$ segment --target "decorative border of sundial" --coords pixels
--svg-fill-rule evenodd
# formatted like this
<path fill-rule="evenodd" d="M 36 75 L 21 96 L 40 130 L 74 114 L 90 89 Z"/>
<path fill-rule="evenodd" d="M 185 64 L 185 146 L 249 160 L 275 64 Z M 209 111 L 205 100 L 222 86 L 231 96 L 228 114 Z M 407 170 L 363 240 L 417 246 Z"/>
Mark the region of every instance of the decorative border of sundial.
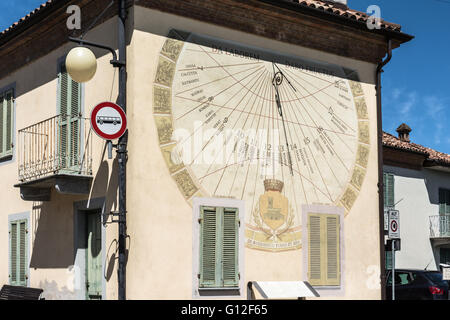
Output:
<path fill-rule="evenodd" d="M 162 154 L 171 175 L 187 202 L 192 206 L 193 197 L 207 197 L 208 193 L 202 187 L 190 170 L 184 163 L 173 163 L 171 153 L 177 144 L 171 137 L 174 130 L 172 111 L 172 88 L 177 62 L 184 45 L 190 34 L 185 32 L 172 29 L 169 34 L 157 58 L 157 69 L 153 87 L 153 113 L 158 135 L 159 143 Z M 363 90 L 356 71 L 343 68 L 350 85 L 357 113 L 358 125 L 358 144 L 356 154 L 356 159 L 351 176 L 341 195 L 335 202 L 335 206 L 342 205 L 345 209 L 345 217 L 350 212 L 361 190 L 366 175 L 370 151 L 370 125 L 366 101 Z M 260 247 L 246 246 L 265 251 L 281 251 L 301 249 L 301 231 L 295 231 L 296 235 L 300 240 L 300 244 L 294 247 L 275 249 L 265 249 Z"/>

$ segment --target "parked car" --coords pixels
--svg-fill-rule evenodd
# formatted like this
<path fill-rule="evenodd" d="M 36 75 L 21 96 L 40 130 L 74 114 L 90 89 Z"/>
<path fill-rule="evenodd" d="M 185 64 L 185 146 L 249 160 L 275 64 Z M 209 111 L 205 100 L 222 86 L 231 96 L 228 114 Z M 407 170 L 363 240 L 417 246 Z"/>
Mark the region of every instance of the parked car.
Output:
<path fill-rule="evenodd" d="M 408 269 L 396 269 L 394 277 L 395 279 L 395 300 L 449 300 L 449 286 L 448 282 L 443 280 L 442 275 L 439 271 L 432 271 Z M 387 300 L 392 300 L 392 270 L 386 270 L 387 275 L 386 296 Z"/>

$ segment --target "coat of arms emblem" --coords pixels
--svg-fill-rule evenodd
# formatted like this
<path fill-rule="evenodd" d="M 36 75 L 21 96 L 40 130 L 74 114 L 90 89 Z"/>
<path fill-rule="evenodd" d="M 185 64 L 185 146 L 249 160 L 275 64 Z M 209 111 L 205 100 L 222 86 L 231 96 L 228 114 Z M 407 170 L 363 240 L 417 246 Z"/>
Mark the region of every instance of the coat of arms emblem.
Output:
<path fill-rule="evenodd" d="M 264 182 L 265 193 L 260 196 L 258 205 L 256 209 L 253 213 L 254 218 L 260 230 L 266 234 L 268 239 L 281 239 L 280 237 L 292 226 L 293 220 L 293 216 L 292 209 L 290 208 L 288 199 L 281 193 L 284 186 L 284 182 L 274 179 L 266 179 Z"/>

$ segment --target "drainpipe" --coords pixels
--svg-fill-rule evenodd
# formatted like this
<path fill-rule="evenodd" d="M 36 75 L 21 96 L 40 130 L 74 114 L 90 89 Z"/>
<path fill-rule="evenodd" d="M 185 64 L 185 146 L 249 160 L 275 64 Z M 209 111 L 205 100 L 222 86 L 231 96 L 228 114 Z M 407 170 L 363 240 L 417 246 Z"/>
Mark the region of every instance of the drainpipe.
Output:
<path fill-rule="evenodd" d="M 127 151 L 128 131 L 119 139 L 117 148 L 118 162 L 118 173 L 119 195 L 118 248 L 118 300 L 126 300 L 126 236 L 127 232 L 126 223 L 126 173 Z M 118 38 L 119 60 L 125 62 L 127 61 L 126 52 L 126 23 L 127 17 L 126 4 L 126 0 L 120 0 L 118 3 Z M 126 114 L 127 90 L 126 92 L 127 82 L 126 64 L 119 66 L 119 89 L 118 104 Z"/>
<path fill-rule="evenodd" d="M 386 300 L 386 276 L 385 265 L 384 222 L 384 195 L 383 172 L 383 153 L 382 136 L 383 138 L 382 119 L 381 74 L 383 71 L 383 67 L 392 59 L 392 40 L 388 38 L 387 45 L 387 50 L 388 50 L 386 59 L 379 64 L 376 71 L 376 85 L 377 107 L 377 122 L 378 144 L 378 181 L 379 203 L 379 229 L 380 237 L 379 235 L 380 247 L 380 266 L 381 294 L 382 300 Z"/>

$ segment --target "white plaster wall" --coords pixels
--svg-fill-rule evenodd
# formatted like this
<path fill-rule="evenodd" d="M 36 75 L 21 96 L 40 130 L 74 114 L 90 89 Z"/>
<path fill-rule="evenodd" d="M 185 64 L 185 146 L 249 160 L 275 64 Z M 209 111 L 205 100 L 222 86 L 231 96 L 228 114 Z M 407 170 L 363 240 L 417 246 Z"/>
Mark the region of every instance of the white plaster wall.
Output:
<path fill-rule="evenodd" d="M 384 172 L 391 173 L 395 175 L 394 181 L 395 203 L 398 203 L 395 208 L 400 211 L 400 223 L 401 251 L 396 253 L 396 268 L 414 268 L 423 269 L 428 266 L 427 270 L 437 270 L 439 262 L 438 255 L 435 260 L 433 249 L 433 244 L 430 239 L 429 216 L 435 215 L 439 215 L 439 188 L 445 188 L 450 189 L 450 173 L 428 169 L 424 169 L 420 171 L 389 166 L 384 166 Z"/>
<path fill-rule="evenodd" d="M 13 160 L 0 163 L 0 203 L 2 207 L 0 214 L 0 286 L 9 283 L 8 228 L 8 217 L 16 213 L 30 212 L 29 231 L 30 242 L 29 253 L 29 286 L 43 288 L 46 299 L 76 299 L 75 292 L 72 285 L 74 274 L 71 270 L 74 263 L 73 240 L 74 202 L 102 197 L 106 197 L 107 207 L 113 210 L 117 210 L 116 191 L 117 180 L 112 174 L 115 167 L 113 161 L 107 159 L 105 152 L 105 142 L 94 135 L 92 139 L 92 162 L 94 180 L 90 194 L 86 196 L 75 196 L 61 195 L 53 190 L 51 202 L 44 203 L 21 200 L 19 189 L 13 186 L 18 183 L 18 150 L 16 137 Z M 4 78 L 0 79 L 0 89 L 15 83 L 16 100 L 15 105 L 15 134 L 17 138 L 18 130 L 57 115 L 57 70 L 58 62 L 76 44 L 68 43 L 40 58 L 27 64 Z M 117 85 L 118 73 L 110 66 L 111 54 L 102 50 L 94 50 L 97 57 L 98 67 L 95 77 L 84 85 L 84 115 L 88 118 L 93 107 L 103 101 L 117 98 Z M 106 298 L 114 300 L 117 296 L 116 261 L 110 257 L 114 256 L 115 239 L 117 235 L 117 225 L 111 224 L 106 227 L 106 256 L 104 260 L 104 274 L 108 273 L 106 289 Z M 100 26 L 91 30 L 86 37 L 86 40 L 115 46 L 116 19 L 111 19 Z"/>
<path fill-rule="evenodd" d="M 336 64 L 358 70 L 367 102 L 370 121 L 370 153 L 366 176 L 360 193 L 351 211 L 345 219 L 345 234 L 343 238 L 345 249 L 345 293 L 326 299 L 380 299 L 379 273 L 379 224 L 377 183 L 378 179 L 377 161 L 376 98 L 374 84 L 376 65 L 272 40 L 144 8 L 135 7 L 135 27 L 129 52 L 128 81 L 129 88 L 128 117 L 130 127 L 128 173 L 128 231 L 131 235 L 130 254 L 127 267 L 127 296 L 131 299 L 192 299 L 192 208 L 180 193 L 165 164 L 158 144 L 156 127 L 152 118 L 152 84 L 155 77 L 157 57 L 171 28 L 194 32 L 267 49 L 276 48 L 281 52 Z M 273 253 L 245 248 L 245 283 L 255 280 L 274 281 L 287 281 L 302 280 L 302 250 Z"/>

